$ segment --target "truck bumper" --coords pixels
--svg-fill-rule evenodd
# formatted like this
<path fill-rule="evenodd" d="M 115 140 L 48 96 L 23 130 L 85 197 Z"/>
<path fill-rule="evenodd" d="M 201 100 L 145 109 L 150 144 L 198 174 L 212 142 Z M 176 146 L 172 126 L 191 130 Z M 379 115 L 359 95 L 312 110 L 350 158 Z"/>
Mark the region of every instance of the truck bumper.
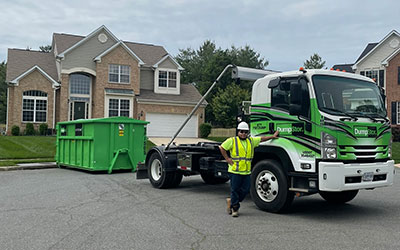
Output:
<path fill-rule="evenodd" d="M 393 184 L 394 174 L 394 160 L 389 160 L 385 162 L 367 163 L 359 163 L 345 164 L 341 162 L 319 162 L 318 168 L 319 190 L 324 191 L 332 191 L 336 192 L 340 191 L 364 189 L 374 188 L 388 186 Z"/>

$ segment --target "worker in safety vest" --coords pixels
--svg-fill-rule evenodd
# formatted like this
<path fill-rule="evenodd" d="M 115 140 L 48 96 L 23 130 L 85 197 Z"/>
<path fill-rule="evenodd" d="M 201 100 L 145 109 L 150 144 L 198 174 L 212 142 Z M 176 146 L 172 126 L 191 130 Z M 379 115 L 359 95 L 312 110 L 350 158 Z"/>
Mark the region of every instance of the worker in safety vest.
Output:
<path fill-rule="evenodd" d="M 223 157 L 224 157 L 229 166 L 228 170 L 230 178 L 231 193 L 230 198 L 227 198 L 227 212 L 234 217 L 238 217 L 239 213 L 240 202 L 243 201 L 250 189 L 251 162 L 254 155 L 254 148 L 259 146 L 260 142 L 278 138 L 279 131 L 276 131 L 272 136 L 254 137 L 249 137 L 249 126 L 245 121 L 238 124 L 238 136 L 229 138 L 224 141 L 219 148 Z M 231 152 L 229 158 L 227 151 Z"/>

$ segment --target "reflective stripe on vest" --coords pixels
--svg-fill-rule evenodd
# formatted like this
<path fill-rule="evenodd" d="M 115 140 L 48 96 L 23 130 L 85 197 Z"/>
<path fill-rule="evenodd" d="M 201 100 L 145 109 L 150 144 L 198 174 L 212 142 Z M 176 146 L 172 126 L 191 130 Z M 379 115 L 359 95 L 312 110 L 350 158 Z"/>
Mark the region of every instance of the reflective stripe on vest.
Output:
<path fill-rule="evenodd" d="M 237 138 L 239 137 L 235 137 L 234 140 L 234 147 L 232 147 L 236 150 L 232 150 L 232 154 L 231 157 L 234 163 L 232 170 L 236 172 L 250 172 L 252 157 L 253 159 L 253 154 L 252 139 L 247 137 L 246 142 L 247 146 L 245 152 L 245 149 L 242 144 L 240 148 L 239 145 L 239 141 L 241 140 Z M 239 150 L 242 149 L 241 151 Z"/>

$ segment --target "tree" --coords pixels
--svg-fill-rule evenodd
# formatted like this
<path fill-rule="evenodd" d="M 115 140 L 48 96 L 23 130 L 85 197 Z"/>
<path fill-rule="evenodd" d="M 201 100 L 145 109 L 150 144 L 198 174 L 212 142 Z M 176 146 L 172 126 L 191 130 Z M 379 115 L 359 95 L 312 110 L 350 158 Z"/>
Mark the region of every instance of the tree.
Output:
<path fill-rule="evenodd" d="M 232 83 L 226 87 L 225 90 L 219 89 L 217 94 L 215 98 L 213 98 L 212 103 L 213 110 L 215 118 L 218 123 L 224 127 L 232 127 L 236 126 L 236 117 L 238 113 L 238 108 L 242 101 L 250 100 L 250 92 L 246 89 L 241 88 L 240 86 L 234 83 Z"/>
<path fill-rule="evenodd" d="M 47 45 L 45 46 L 41 46 L 39 47 L 40 51 L 45 52 L 50 52 L 52 50 L 52 46 L 51 45 Z"/>
<path fill-rule="evenodd" d="M 184 49 L 180 49 L 180 53 L 175 58 L 180 65 L 185 69 L 181 75 L 181 83 L 193 83 L 202 95 L 208 90 L 211 85 L 226 66 L 229 64 L 253 68 L 263 69 L 268 65 L 268 61 L 263 58 L 249 46 L 242 47 L 238 48 L 233 46 L 229 49 L 225 49 L 217 48 L 216 44 L 210 40 L 206 40 L 197 51 L 190 48 Z M 206 99 L 209 104 L 206 108 L 206 121 L 214 125 L 225 126 L 226 123 L 222 120 L 221 116 L 215 117 L 213 99 L 233 82 L 231 78 L 230 74 L 225 74 L 220 80 L 216 86 Z M 240 84 L 241 88 L 245 89 L 250 92 L 252 83 L 247 81 L 242 81 Z M 233 116 L 228 119 L 234 119 L 239 105 L 234 103 L 235 107 L 231 107 L 235 110 Z M 227 113 L 232 114 L 232 112 Z"/>
<path fill-rule="evenodd" d="M 7 93 L 6 74 L 6 68 L 7 64 L 5 62 L 1 62 L 3 63 L 0 63 L 0 123 L 3 124 L 6 122 L 7 102 Z"/>
<path fill-rule="evenodd" d="M 304 63 L 304 68 L 309 69 L 320 69 L 324 67 L 326 62 L 324 61 L 322 61 L 321 57 L 316 53 L 314 53 L 311 57 L 310 55 L 310 60 L 306 60 Z"/>

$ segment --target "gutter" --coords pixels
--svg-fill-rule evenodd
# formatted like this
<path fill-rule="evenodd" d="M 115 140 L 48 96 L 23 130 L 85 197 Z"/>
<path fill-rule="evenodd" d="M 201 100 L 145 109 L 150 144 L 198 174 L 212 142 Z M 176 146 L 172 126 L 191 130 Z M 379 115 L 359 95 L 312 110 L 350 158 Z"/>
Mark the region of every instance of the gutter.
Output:
<path fill-rule="evenodd" d="M 8 112 L 9 114 L 8 109 L 10 108 L 9 103 L 9 86 L 7 86 L 7 102 L 6 117 L 6 131 L 5 131 L 7 135 L 8 129 Z"/>

